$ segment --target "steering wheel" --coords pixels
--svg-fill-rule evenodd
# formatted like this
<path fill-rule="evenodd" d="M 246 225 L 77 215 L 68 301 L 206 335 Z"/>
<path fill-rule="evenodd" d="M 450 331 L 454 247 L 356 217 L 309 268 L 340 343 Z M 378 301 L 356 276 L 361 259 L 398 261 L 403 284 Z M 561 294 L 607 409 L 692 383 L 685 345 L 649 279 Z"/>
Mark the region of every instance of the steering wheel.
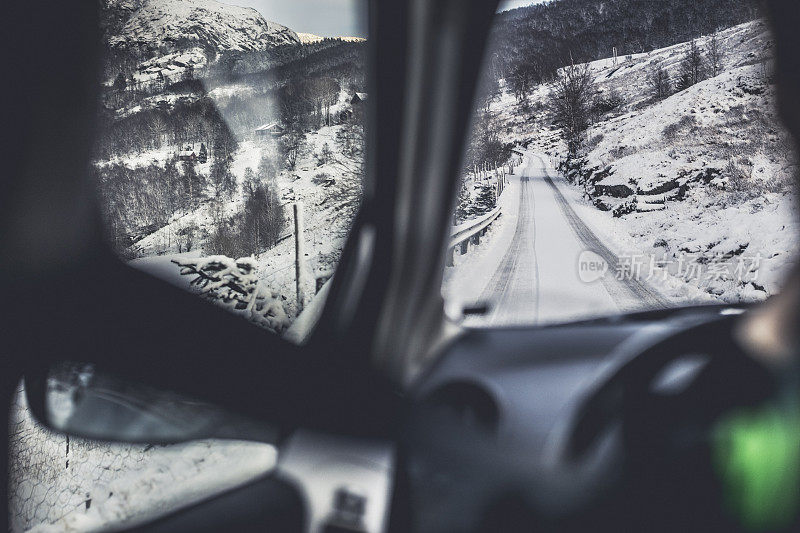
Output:
<path fill-rule="evenodd" d="M 562 454 L 565 460 L 577 463 L 587 456 L 605 434 L 615 429 L 620 432 L 623 458 L 622 473 L 615 499 L 625 505 L 618 510 L 632 520 L 634 529 L 662 530 L 739 530 L 738 524 L 725 510 L 724 492 L 714 462 L 714 426 L 721 417 L 738 409 L 759 404 L 774 395 L 777 385 L 768 370 L 745 353 L 736 343 L 733 333 L 740 316 L 723 316 L 667 336 L 623 363 L 583 401 L 567 434 Z"/>

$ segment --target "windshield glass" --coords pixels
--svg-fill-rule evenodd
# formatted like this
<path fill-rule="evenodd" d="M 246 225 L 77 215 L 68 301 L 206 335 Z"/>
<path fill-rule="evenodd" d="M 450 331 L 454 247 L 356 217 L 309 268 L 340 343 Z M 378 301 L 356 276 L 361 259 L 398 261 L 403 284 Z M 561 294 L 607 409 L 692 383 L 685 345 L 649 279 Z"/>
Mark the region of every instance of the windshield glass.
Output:
<path fill-rule="evenodd" d="M 489 309 L 466 322 L 475 326 L 552 323 L 625 312 L 694 304 L 761 301 L 779 290 L 782 277 L 796 260 L 796 243 L 800 235 L 795 192 L 797 157 L 777 114 L 771 35 L 755 3 L 671 2 L 613 4 L 559 1 L 540 3 L 507 2 L 495 17 L 491 47 L 484 60 L 482 93 L 476 104 L 457 197 L 443 292 L 455 319 L 464 308 Z"/>

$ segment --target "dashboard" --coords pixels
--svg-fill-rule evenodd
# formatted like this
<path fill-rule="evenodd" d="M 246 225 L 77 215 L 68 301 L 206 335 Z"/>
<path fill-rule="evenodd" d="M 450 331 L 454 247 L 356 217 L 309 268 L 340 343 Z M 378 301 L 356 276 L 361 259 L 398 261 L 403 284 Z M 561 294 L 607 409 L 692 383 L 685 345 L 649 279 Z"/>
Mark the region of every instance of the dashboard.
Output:
<path fill-rule="evenodd" d="M 407 472 L 408 499 L 417 521 L 411 527 L 418 531 L 475 531 L 477 524 L 491 524 L 477 530 L 517 530 L 507 520 L 535 523 L 543 517 L 567 517 L 603 498 L 620 474 L 626 459 L 620 422 L 609 416 L 596 416 L 587 408 L 606 403 L 619 408 L 617 388 L 606 392 L 604 388 L 656 347 L 703 324 L 712 324 L 745 311 L 739 307 L 707 306 L 650 312 L 549 327 L 470 330 L 452 344 L 412 391 L 417 407 L 399 471 Z M 668 394 L 684 391 L 711 359 L 689 351 L 653 366 L 658 370 L 648 378 L 652 388 Z M 590 435 L 578 460 L 570 455 L 571 446 L 581 432 Z"/>
<path fill-rule="evenodd" d="M 465 330 L 418 381 L 410 392 L 409 413 L 396 442 L 366 442 L 297 430 L 283 445 L 276 474 L 150 525 L 141 531 L 211 531 L 235 517 L 242 532 L 281 524 L 281 531 L 414 531 L 418 532 L 471 531 L 583 531 L 611 525 L 617 530 L 686 530 L 684 510 L 699 502 L 704 509 L 717 508 L 703 496 L 716 493 L 706 485 L 687 486 L 685 477 L 664 478 L 677 484 L 666 489 L 685 495 L 686 504 L 680 509 L 657 494 L 666 486 L 658 483 L 635 493 L 619 492 L 621 473 L 631 470 L 630 441 L 622 422 L 625 402 L 620 402 L 622 388 L 641 381 L 664 397 L 680 397 L 712 362 L 703 356 L 703 346 L 726 346 L 715 327 L 720 324 L 729 327 L 744 308 L 711 306 L 658 311 L 548 327 Z M 672 425 L 660 432 L 658 417 L 642 405 L 647 433 L 653 441 L 644 441 L 644 471 L 663 478 L 664 467 L 692 475 L 692 463 L 658 462 L 672 452 L 666 444 Z M 672 341 L 682 338 L 699 350 L 686 350 Z M 736 366 L 733 370 L 753 381 L 754 373 Z M 697 398 L 692 398 L 687 407 L 698 412 Z M 640 522 L 625 521 L 637 513 Z M 575 453 L 575 440 L 583 443 Z"/>

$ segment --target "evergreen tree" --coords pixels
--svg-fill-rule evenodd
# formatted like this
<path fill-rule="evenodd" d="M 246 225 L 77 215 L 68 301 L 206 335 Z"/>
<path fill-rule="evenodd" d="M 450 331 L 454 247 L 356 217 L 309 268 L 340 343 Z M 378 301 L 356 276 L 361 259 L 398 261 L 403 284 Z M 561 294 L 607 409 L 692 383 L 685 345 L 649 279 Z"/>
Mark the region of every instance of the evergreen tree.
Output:
<path fill-rule="evenodd" d="M 125 91 L 127 87 L 127 81 L 123 73 L 119 72 L 115 79 L 113 83 L 113 88 L 119 92 Z"/>
<path fill-rule="evenodd" d="M 659 100 L 666 98 L 672 93 L 672 82 L 668 73 L 659 62 L 654 67 L 649 77 L 649 84 L 652 90 L 654 97 Z"/>
<path fill-rule="evenodd" d="M 703 80 L 705 76 L 702 53 L 694 39 L 690 41 L 689 46 L 680 64 L 680 68 L 677 86 L 677 90 L 684 90 L 698 83 Z"/>
<path fill-rule="evenodd" d="M 478 194 L 475 202 L 477 214 L 483 214 L 489 212 L 496 207 L 496 191 L 494 186 L 489 185 L 487 186 L 483 186 Z"/>
<path fill-rule="evenodd" d="M 466 179 L 462 179 L 458 195 L 455 213 L 456 224 L 469 219 L 474 216 L 475 208 L 472 203 L 472 198 L 469 189 L 469 185 Z"/>

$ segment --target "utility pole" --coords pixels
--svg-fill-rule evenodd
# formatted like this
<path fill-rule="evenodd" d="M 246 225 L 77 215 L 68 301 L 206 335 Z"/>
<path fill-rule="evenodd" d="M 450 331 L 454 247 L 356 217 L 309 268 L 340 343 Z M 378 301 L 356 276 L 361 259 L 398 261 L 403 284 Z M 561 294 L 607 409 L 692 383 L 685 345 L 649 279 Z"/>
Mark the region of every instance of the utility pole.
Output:
<path fill-rule="evenodd" d="M 303 229 L 302 211 L 299 202 L 295 202 L 293 206 L 295 245 L 295 266 L 296 288 L 297 314 L 299 315 L 303 308 L 302 271 L 302 261 L 304 261 Z"/>

